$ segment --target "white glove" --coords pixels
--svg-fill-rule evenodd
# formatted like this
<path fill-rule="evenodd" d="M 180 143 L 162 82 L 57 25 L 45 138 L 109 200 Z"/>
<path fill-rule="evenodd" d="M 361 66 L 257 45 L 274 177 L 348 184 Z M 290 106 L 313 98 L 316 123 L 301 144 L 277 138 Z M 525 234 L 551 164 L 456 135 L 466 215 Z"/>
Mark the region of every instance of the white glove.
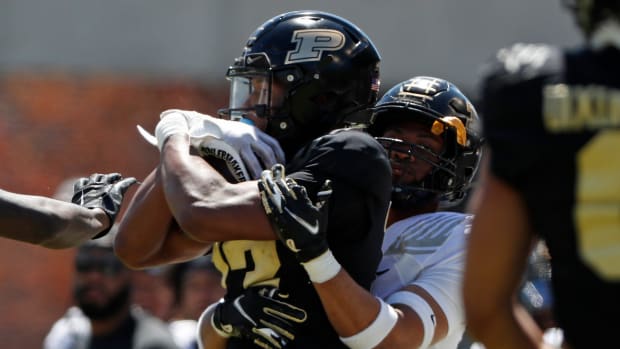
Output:
<path fill-rule="evenodd" d="M 225 161 L 229 171 L 238 182 L 248 181 L 250 177 L 247 170 L 240 156 L 236 150 L 222 140 L 214 138 L 210 138 L 201 142 L 198 151 L 202 157 L 211 156 Z"/>
<path fill-rule="evenodd" d="M 247 170 L 245 171 L 247 180 L 247 173 L 253 179 L 259 178 L 263 169 L 268 168 L 277 163 L 284 163 L 285 159 L 284 153 L 276 140 L 256 127 L 239 122 L 216 118 L 211 116 L 193 111 L 173 109 L 162 112 L 160 116 L 161 120 L 156 127 L 156 138 L 138 125 L 138 132 L 150 143 L 158 146 L 160 150 L 167 138 L 173 134 L 182 133 L 189 134 L 191 145 L 203 153 L 206 151 L 209 155 L 213 155 L 209 148 L 215 149 L 217 151 L 222 150 L 233 155 L 233 158 L 239 157 Z M 236 168 L 236 164 L 227 162 L 229 168 Z M 221 142 L 212 142 L 217 139 Z M 225 148 L 224 143 L 230 146 Z M 241 172 L 230 169 L 233 172 Z"/>
<path fill-rule="evenodd" d="M 174 134 L 188 134 L 190 126 L 189 116 L 184 114 L 181 110 L 166 110 L 160 114 L 160 120 L 156 126 L 155 133 L 157 141 L 157 146 L 161 152 L 163 145 L 167 139 Z"/>
<path fill-rule="evenodd" d="M 264 168 L 269 168 L 277 163 L 284 163 L 285 159 L 284 153 L 276 140 L 256 127 L 239 122 L 216 118 L 211 116 L 194 112 L 183 112 L 186 113 L 191 113 L 189 134 L 192 146 L 198 149 L 208 148 L 208 143 L 215 139 L 220 140 L 227 144 L 238 153 L 241 159 L 245 165 L 252 179 L 258 179 L 261 173 Z M 203 145 L 207 142 L 207 146 Z"/>
<path fill-rule="evenodd" d="M 202 157 L 207 156 L 212 156 L 224 160 L 230 172 L 236 180 L 238 182 L 246 181 L 250 178 L 247 170 L 240 156 L 232 147 L 221 140 L 209 137 L 209 139 L 203 139 L 198 146 L 197 150 Z M 136 126 L 141 136 L 150 144 L 157 147 L 158 143 L 157 138 L 139 125 Z"/>

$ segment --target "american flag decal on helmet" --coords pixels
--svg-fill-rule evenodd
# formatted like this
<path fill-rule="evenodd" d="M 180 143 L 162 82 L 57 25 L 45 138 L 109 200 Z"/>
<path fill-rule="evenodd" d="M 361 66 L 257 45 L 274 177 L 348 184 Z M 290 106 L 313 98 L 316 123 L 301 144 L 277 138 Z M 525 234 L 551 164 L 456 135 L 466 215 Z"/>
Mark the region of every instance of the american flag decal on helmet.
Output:
<path fill-rule="evenodd" d="M 379 91 L 380 86 L 380 82 L 379 78 L 372 78 L 371 83 L 371 90 L 377 92 Z"/>

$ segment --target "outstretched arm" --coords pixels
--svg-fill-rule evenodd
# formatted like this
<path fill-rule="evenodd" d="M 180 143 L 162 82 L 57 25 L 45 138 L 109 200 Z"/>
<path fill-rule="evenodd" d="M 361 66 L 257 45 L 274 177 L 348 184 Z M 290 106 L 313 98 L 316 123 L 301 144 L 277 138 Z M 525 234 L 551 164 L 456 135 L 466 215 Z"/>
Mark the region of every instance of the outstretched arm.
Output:
<path fill-rule="evenodd" d="M 72 203 L 41 196 L 19 194 L 0 190 L 0 228 L 2 237 L 35 244 L 54 249 L 62 249 L 76 246 L 87 240 L 104 235 L 108 232 L 119 210 L 125 191 L 135 182 L 134 178 L 122 179 L 121 175 L 116 173 L 106 175 L 96 174 L 88 178 L 84 178 L 75 186 L 79 191 L 74 194 Z"/>
<path fill-rule="evenodd" d="M 94 209 L 89 209 L 70 203 L 46 197 L 20 194 L 0 190 L 0 216 L 1 236 L 6 238 L 38 245 L 54 249 L 62 249 L 75 246 L 93 237 L 110 226 L 109 219 L 102 208 Z"/>

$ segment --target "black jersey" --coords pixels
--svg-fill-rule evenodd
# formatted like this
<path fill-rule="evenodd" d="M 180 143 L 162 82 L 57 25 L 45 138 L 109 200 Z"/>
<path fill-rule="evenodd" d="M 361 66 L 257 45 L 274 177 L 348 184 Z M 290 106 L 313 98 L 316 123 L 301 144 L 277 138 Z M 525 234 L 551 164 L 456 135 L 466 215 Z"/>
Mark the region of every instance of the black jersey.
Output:
<path fill-rule="evenodd" d="M 519 44 L 499 52 L 496 60 L 487 67 L 482 87 L 484 131 L 491 149 L 491 171 L 521 193 L 525 201 L 533 229 L 547 242 L 552 258 L 552 272 L 556 319 L 565 332 L 567 340 L 575 348 L 605 347 L 616 341 L 616 331 L 620 323 L 620 180 L 620 51 L 614 48 L 596 51 L 586 48 L 563 50 L 548 46 Z"/>
<path fill-rule="evenodd" d="M 330 248 L 338 261 L 361 286 L 369 289 L 382 256 L 381 249 L 391 190 L 391 169 L 385 150 L 368 134 L 354 130 L 343 130 L 318 138 L 303 148 L 286 165 L 287 175 L 306 187 L 310 199 L 314 201 L 319 190 L 326 179 L 331 179 L 333 193 L 330 200 L 327 237 Z M 309 319 L 297 329 L 296 338 L 289 348 L 346 348 L 330 325 L 319 298 L 305 271 L 292 254 L 280 241 L 229 241 L 217 244 L 214 248 L 214 261 L 223 274 L 227 290 L 227 297 L 233 298 L 241 294 L 247 286 L 266 285 L 276 286 L 289 295 L 292 303 L 306 310 Z M 252 347 L 247 343 L 231 339 L 227 348 Z"/>

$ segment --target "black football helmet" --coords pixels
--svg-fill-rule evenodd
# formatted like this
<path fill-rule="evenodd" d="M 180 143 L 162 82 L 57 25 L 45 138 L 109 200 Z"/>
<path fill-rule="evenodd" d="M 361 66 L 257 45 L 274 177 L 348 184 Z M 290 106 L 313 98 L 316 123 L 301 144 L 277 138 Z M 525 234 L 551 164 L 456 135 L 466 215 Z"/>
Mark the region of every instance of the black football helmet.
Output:
<path fill-rule="evenodd" d="M 439 199 L 441 206 L 446 207 L 456 205 L 464 198 L 477 170 L 481 155 L 481 136 L 478 115 L 473 105 L 463 93 L 453 84 L 440 78 L 420 76 L 401 82 L 392 88 L 378 101 L 373 109 L 369 131 L 389 152 L 398 152 L 415 155 L 417 161 L 428 161 L 433 168 L 430 174 L 417 183 L 393 183 L 392 203 L 396 207 L 407 207 L 423 205 L 431 200 Z M 390 123 L 413 120 L 428 126 L 432 133 L 442 136 L 444 140 L 443 150 L 440 154 L 436 154 L 426 147 L 405 142 L 401 140 L 381 137 Z M 391 156 L 392 161 L 397 161 Z"/>
<path fill-rule="evenodd" d="M 620 20 L 620 1 L 616 0 L 562 0 L 563 4 L 572 11 L 579 27 L 582 29 L 588 39 L 600 23 L 608 19 Z"/>
<path fill-rule="evenodd" d="M 336 15 L 318 11 L 293 11 L 276 16 L 264 23 L 250 36 L 241 56 L 237 58 L 226 74 L 231 83 L 229 108 L 220 110 L 220 114 L 243 120 L 244 116 L 251 112 L 268 119 L 267 133 L 277 138 L 288 156 L 306 142 L 343 125 L 344 119 L 349 115 L 372 106 L 376 100 L 379 87 L 379 52 L 365 33 L 354 24 Z M 248 97 L 258 87 L 265 92 L 248 103 Z"/>

